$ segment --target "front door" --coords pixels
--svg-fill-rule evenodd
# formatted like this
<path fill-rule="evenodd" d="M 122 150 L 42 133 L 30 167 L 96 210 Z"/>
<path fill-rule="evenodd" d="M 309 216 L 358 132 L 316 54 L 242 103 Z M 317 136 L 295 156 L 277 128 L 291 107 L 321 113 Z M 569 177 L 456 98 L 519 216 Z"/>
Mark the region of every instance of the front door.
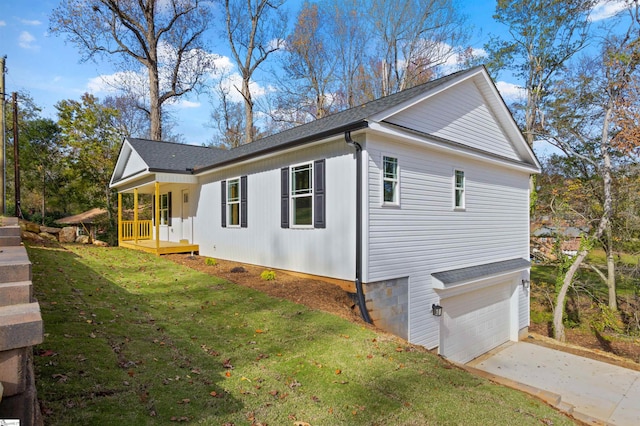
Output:
<path fill-rule="evenodd" d="M 182 193 L 181 221 L 182 223 L 182 240 L 187 240 L 190 244 L 192 241 L 192 220 L 190 216 L 189 194 L 189 190 L 183 190 Z"/>

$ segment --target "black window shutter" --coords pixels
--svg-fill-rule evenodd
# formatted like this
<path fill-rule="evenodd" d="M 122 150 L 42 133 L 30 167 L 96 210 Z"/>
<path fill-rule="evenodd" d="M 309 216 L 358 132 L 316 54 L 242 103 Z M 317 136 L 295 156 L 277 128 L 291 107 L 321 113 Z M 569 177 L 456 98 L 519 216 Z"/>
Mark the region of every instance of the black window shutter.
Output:
<path fill-rule="evenodd" d="M 281 168 L 281 228 L 289 228 L 289 167 Z"/>
<path fill-rule="evenodd" d="M 325 159 L 321 160 L 316 160 L 314 163 L 314 217 L 314 228 L 326 228 L 326 219 L 325 215 L 326 211 L 325 178 Z"/>
<path fill-rule="evenodd" d="M 221 181 L 221 225 L 223 228 L 227 226 L 226 211 L 226 181 Z"/>
<path fill-rule="evenodd" d="M 168 214 L 167 212 L 168 218 L 168 226 L 171 226 L 172 224 L 172 193 L 170 192 L 168 192 L 167 196 L 167 200 L 168 206 L 167 204 Z"/>
<path fill-rule="evenodd" d="M 247 176 L 242 176 L 240 179 L 240 190 L 241 194 L 240 217 L 241 227 L 245 228 L 248 226 L 247 215 L 248 206 L 247 201 L 248 201 L 247 184 Z"/>

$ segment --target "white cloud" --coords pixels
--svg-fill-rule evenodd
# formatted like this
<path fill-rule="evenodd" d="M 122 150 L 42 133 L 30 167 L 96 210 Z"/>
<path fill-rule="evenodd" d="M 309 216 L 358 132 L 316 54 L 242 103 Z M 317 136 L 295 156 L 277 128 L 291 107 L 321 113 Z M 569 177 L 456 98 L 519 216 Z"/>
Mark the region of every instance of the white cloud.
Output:
<path fill-rule="evenodd" d="M 6 26 L 6 22 L 2 20 L 0 20 L 0 27 Z"/>
<path fill-rule="evenodd" d="M 199 102 L 195 102 L 182 99 L 175 104 L 175 105 L 180 108 L 187 109 L 197 108 L 201 107 L 201 103 Z"/>
<path fill-rule="evenodd" d="M 42 22 L 37 20 L 32 20 L 20 19 L 20 22 L 23 24 L 33 26 L 38 26 L 42 24 Z"/>
<path fill-rule="evenodd" d="M 615 1 L 607 0 L 600 0 L 594 7 L 591 12 L 590 16 L 590 20 L 594 22 L 604 20 L 614 16 L 624 10 L 630 7 L 626 0 L 619 0 Z"/>
<path fill-rule="evenodd" d="M 524 88 L 515 84 L 510 83 L 503 81 L 496 82 L 496 86 L 501 95 L 506 102 L 510 102 L 517 101 L 522 99 L 526 96 L 526 92 Z"/>
<path fill-rule="evenodd" d="M 36 39 L 33 35 L 26 31 L 22 31 L 24 32 L 21 32 L 18 39 L 19 45 L 21 47 L 25 49 L 33 49 L 39 47 L 33 44 L 36 40 Z"/>

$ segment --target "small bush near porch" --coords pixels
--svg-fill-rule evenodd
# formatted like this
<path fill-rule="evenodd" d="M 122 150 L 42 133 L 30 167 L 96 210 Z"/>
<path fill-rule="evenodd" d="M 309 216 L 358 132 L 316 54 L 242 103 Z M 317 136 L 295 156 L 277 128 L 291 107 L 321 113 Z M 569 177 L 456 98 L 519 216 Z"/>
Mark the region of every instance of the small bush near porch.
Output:
<path fill-rule="evenodd" d="M 217 279 L 152 255 L 124 249 L 69 245 L 62 247 L 29 246 L 29 253 L 33 266 L 33 280 L 45 323 L 45 341 L 35 351 L 36 384 L 46 425 L 173 424 L 179 422 L 218 425 L 292 425 L 297 421 L 317 425 L 340 424 L 463 424 L 467 425 L 506 424 L 573 424 L 569 420 L 532 397 L 476 378 L 430 353 L 405 342 L 339 318 Z"/>

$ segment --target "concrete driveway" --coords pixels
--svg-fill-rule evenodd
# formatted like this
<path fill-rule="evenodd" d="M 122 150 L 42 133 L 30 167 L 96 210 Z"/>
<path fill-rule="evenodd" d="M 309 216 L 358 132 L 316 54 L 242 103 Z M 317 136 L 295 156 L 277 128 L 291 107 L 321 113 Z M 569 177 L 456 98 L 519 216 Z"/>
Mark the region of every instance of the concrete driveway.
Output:
<path fill-rule="evenodd" d="M 640 425 L 640 372 L 620 367 L 526 342 L 509 342 L 467 364 L 466 368 L 499 383 L 533 394 L 554 406 L 589 424 Z"/>

